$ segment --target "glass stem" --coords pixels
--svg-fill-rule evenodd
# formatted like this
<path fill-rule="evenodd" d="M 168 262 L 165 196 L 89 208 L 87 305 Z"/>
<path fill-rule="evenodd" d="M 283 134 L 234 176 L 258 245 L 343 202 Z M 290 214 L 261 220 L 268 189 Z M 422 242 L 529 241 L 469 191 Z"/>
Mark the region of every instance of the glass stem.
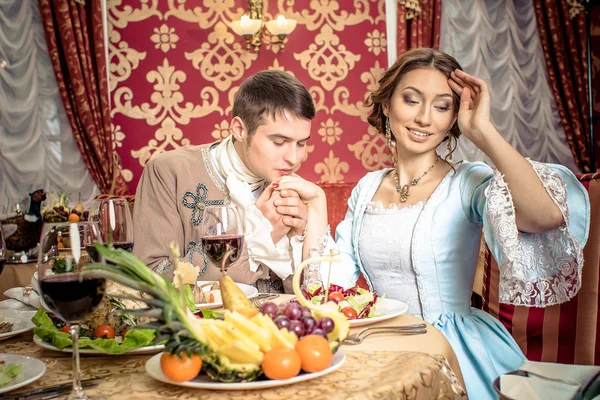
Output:
<path fill-rule="evenodd" d="M 71 395 L 68 397 L 71 399 L 86 399 L 81 383 L 80 363 L 78 342 L 79 340 L 79 324 L 72 324 L 70 327 L 70 332 L 72 339 L 72 350 L 73 372 L 73 387 Z"/>

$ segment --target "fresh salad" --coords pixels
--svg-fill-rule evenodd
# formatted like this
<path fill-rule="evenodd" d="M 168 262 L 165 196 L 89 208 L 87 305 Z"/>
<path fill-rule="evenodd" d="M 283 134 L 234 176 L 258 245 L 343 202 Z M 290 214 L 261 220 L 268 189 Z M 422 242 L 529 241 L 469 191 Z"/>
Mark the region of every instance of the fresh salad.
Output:
<path fill-rule="evenodd" d="M 361 319 L 379 316 L 376 309 L 378 303 L 380 298 L 375 291 L 371 292 L 358 286 L 354 286 L 347 289 L 334 284 L 329 285 L 328 301 L 332 301 L 338 304 L 340 311 L 349 319 Z M 302 289 L 304 296 L 315 304 L 322 304 L 324 300 L 326 293 L 325 289 L 318 283 Z"/>
<path fill-rule="evenodd" d="M 0 361 L 0 387 L 4 387 L 9 385 L 18 383 L 23 380 L 23 376 L 21 372 L 23 366 L 19 364 L 12 364 L 8 363 L 8 364 L 4 361 Z"/>
<path fill-rule="evenodd" d="M 105 324 L 97 326 L 94 330 L 80 330 L 79 348 L 86 348 L 93 349 L 108 354 L 122 354 L 135 349 L 152 345 L 155 337 L 155 331 L 150 329 L 131 329 L 123 332 L 121 336 L 115 336 L 115 330 L 110 326 Z M 33 333 L 44 341 L 50 343 L 61 350 L 72 345 L 72 339 L 68 331 L 68 326 L 55 317 L 54 321 L 43 309 L 39 309 L 32 321 L 36 326 Z"/>

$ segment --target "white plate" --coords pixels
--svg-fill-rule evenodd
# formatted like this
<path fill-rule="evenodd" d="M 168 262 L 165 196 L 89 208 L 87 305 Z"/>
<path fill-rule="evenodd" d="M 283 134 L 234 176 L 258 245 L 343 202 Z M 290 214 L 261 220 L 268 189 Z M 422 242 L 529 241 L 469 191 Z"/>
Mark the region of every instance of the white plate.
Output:
<path fill-rule="evenodd" d="M 152 345 L 130 350 L 130 351 L 120 354 L 108 354 L 97 350 L 86 348 L 79 348 L 79 354 L 98 355 L 109 356 L 130 355 L 153 354 L 164 351 L 164 345 Z M 37 345 L 45 349 L 55 351 L 70 353 L 72 352 L 72 348 L 70 347 L 63 348 L 62 350 L 59 349 L 52 344 L 44 341 L 36 335 L 34 335 L 33 340 Z"/>
<path fill-rule="evenodd" d="M 306 373 L 302 372 L 297 376 L 293 378 L 282 380 L 268 380 L 268 379 L 251 382 L 239 383 L 226 383 L 213 381 L 205 374 L 200 375 L 193 380 L 184 382 L 174 382 L 167 378 L 162 372 L 160 365 L 160 360 L 161 354 L 155 355 L 146 362 L 145 368 L 149 375 L 155 379 L 165 383 L 197 389 L 226 390 L 239 390 L 262 389 L 288 385 L 316 378 L 330 373 L 340 368 L 345 361 L 346 357 L 342 350 L 339 349 L 334 355 L 330 367 L 322 371 L 314 373 Z"/>
<path fill-rule="evenodd" d="M 4 333 L 0 334 L 0 340 L 4 340 L 22 333 L 32 330 L 35 326 L 31 320 L 36 313 L 36 311 L 23 311 L 4 309 L 0 309 L 0 316 L 4 320 L 10 322 L 14 324 L 11 332 Z"/>
<path fill-rule="evenodd" d="M 0 388 L 0 394 L 25 386 L 37 380 L 44 375 L 46 368 L 45 363 L 35 358 L 12 354 L 0 354 L 0 361 L 4 361 L 8 364 L 20 364 L 22 367 L 21 373 L 23 376 L 23 380 L 17 383 L 10 384 Z"/>
<path fill-rule="evenodd" d="M 258 289 L 252 286 L 239 283 L 235 283 L 249 299 L 256 297 L 258 294 Z M 212 309 L 217 308 L 222 306 L 224 304 L 221 302 L 215 302 L 209 303 L 196 304 L 197 309 Z M 197 284 L 199 286 L 210 283 L 215 281 L 198 281 Z M 205 291 L 209 292 L 209 287 L 206 287 Z"/>
<path fill-rule="evenodd" d="M 407 312 L 408 308 L 407 304 L 393 299 L 381 298 L 377 304 L 376 309 L 377 314 L 381 314 L 380 316 L 369 318 L 349 320 L 350 327 L 357 327 L 371 324 L 387 320 L 403 314 Z"/>

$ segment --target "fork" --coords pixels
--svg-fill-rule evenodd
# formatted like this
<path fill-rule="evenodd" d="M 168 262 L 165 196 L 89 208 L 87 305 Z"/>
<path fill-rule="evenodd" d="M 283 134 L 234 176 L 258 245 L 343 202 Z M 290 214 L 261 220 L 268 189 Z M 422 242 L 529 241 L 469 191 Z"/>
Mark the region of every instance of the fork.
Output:
<path fill-rule="evenodd" d="M 416 325 L 401 326 L 379 327 L 366 328 L 353 335 L 348 336 L 342 343 L 348 345 L 357 345 L 361 343 L 367 337 L 374 334 L 391 333 L 396 333 L 406 335 L 410 335 L 423 334 L 427 332 L 426 325 L 424 324 L 414 324 Z"/>
<path fill-rule="evenodd" d="M 263 293 L 251 299 L 251 301 L 252 305 L 258 308 L 260 308 L 265 301 L 274 299 L 280 296 L 278 295 L 280 294 L 272 293 Z"/>

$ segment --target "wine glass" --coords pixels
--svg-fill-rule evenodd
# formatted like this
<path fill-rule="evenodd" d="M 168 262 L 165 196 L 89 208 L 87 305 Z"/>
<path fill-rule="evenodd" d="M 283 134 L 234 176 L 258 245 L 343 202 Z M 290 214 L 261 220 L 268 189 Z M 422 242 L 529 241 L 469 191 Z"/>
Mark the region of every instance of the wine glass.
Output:
<path fill-rule="evenodd" d="M 2 225 L 0 222 L 0 275 L 1 275 L 5 265 L 6 261 L 6 246 Z"/>
<path fill-rule="evenodd" d="M 204 210 L 203 219 L 201 227 L 201 242 L 203 251 L 210 261 L 225 273 L 228 268 L 238 260 L 242 252 L 244 239 L 242 223 L 237 208 L 232 205 L 224 205 L 220 206 L 207 206 Z"/>
<path fill-rule="evenodd" d="M 83 390 L 81 385 L 78 342 L 79 338 L 79 323 L 98 306 L 103 298 L 106 285 L 106 279 L 82 275 L 82 271 L 85 265 L 95 261 L 102 261 L 95 252 L 88 252 L 96 242 L 103 243 L 97 224 L 92 222 L 66 223 L 48 223 L 43 226 L 38 252 L 38 276 L 41 299 L 43 306 L 55 314 L 64 322 L 70 325 L 70 332 L 72 339 L 73 371 L 73 390 L 67 399 L 88 399 Z"/>
<path fill-rule="evenodd" d="M 133 222 L 127 199 L 123 198 L 109 198 L 96 200 L 92 207 L 92 212 L 90 212 L 90 221 L 97 221 L 103 238 L 105 243 L 110 244 L 116 248 L 121 248 L 129 252 L 133 250 Z"/>

